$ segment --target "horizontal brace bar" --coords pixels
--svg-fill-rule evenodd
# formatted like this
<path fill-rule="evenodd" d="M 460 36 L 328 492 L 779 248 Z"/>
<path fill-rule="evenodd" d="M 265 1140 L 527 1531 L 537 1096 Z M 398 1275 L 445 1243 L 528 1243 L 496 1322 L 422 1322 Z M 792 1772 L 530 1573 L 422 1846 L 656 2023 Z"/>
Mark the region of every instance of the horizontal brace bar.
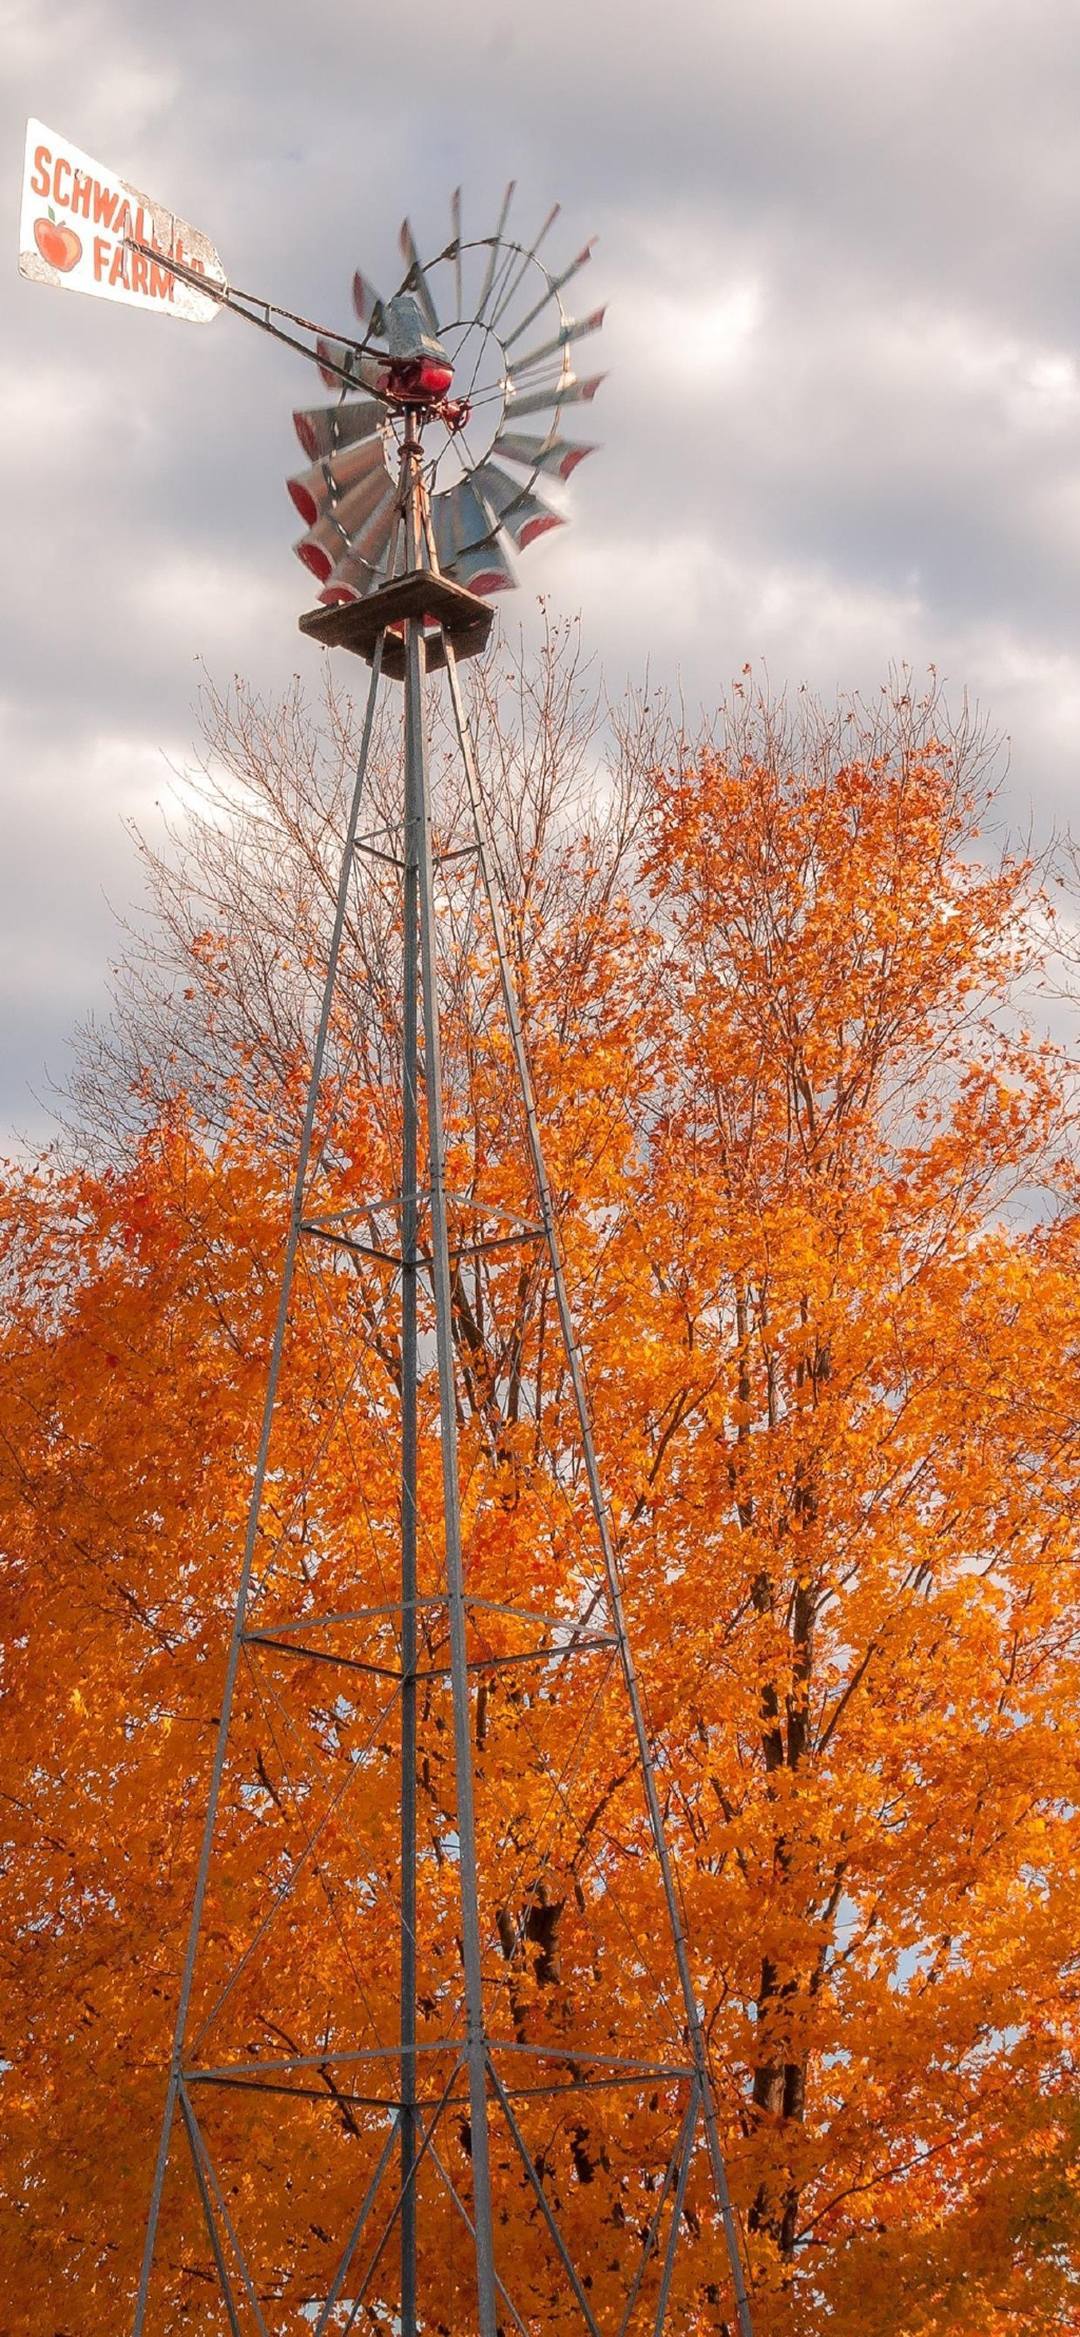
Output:
<path fill-rule="evenodd" d="M 463 2039 L 452 2038 L 404 2045 L 398 2038 L 388 2045 L 369 2048 L 328 2049 L 313 2054 L 278 2057 L 186 2070 L 181 2073 L 184 2084 L 218 2082 L 266 2073 L 277 2074 L 302 2069 L 319 2070 L 325 2067 L 372 2063 L 387 2060 L 398 2062 L 405 2056 L 440 2053 L 460 2055 L 464 2048 Z"/>
<path fill-rule="evenodd" d="M 618 1642 L 613 1636 L 580 1638 L 573 1645 L 557 1647 L 546 1646 L 536 1649 L 488 1656 L 467 1661 L 466 1669 L 470 1673 L 528 1663 L 554 1661 L 601 1649 L 617 1648 Z M 409 1676 L 419 1681 L 450 1677 L 451 1665 L 421 1668 Z"/>
<path fill-rule="evenodd" d="M 383 851 L 357 838 L 352 849 L 374 859 L 403 872 L 409 865 L 397 856 Z"/>
<path fill-rule="evenodd" d="M 204 2084 L 213 2084 L 218 2090 L 245 2091 L 286 2100 L 321 2102 L 330 2112 L 341 2108 L 401 2111 L 406 2105 L 399 2097 L 367 2095 L 335 2088 L 258 2081 L 249 2079 L 218 2078 L 198 2080 Z M 618 2090 L 642 2090 L 659 2080 L 692 2083 L 693 2072 L 658 2069 L 642 2074 L 621 2075 L 546 2085 L 505 2085 L 506 2097 L 515 2100 L 545 2100 Z M 423 2094 L 412 2097 L 411 2107 L 423 2110 L 467 2101 L 467 2092 L 455 2093 Z"/>
<path fill-rule="evenodd" d="M 565 1615 L 555 1616 L 512 1604 L 471 1597 L 466 1593 L 466 1605 L 478 1612 L 483 1612 L 519 1620 L 554 1630 L 574 1631 L 583 1627 L 574 1617 Z"/>
<path fill-rule="evenodd" d="M 329 1628 L 344 1624 L 361 1623 L 401 1616 L 405 1613 L 433 1606 L 446 1606 L 448 1600 L 445 1593 L 419 1595 L 415 1600 L 389 1602 L 364 1609 L 344 1611 L 321 1616 L 280 1619 L 277 1623 L 265 1626 L 264 1630 L 277 1635 Z"/>
<path fill-rule="evenodd" d="M 693 2080 L 697 2074 L 692 2066 L 652 2062 L 628 2057 L 595 2052 L 575 2046 L 553 2044 L 549 2045 L 487 2037 L 487 2051 L 492 2054 L 510 2053 L 532 2055 L 536 2060 L 557 2059 L 572 2065 L 584 2065 L 638 2072 L 643 2076 L 676 2080 Z"/>
<path fill-rule="evenodd" d="M 306 1215 L 303 1222 L 307 1228 L 330 1226 L 352 1218 L 373 1216 L 384 1210 L 400 1214 L 406 1198 L 411 1198 L 419 1211 L 430 1203 L 430 1189 L 425 1187 L 408 1196 L 401 1190 L 369 1200 L 360 1201 L 338 1210 Z M 443 1196 L 449 1204 L 477 1215 L 500 1219 L 520 1228 L 531 1236 L 546 1230 L 507 1206 L 481 1200 L 474 1194 L 450 1192 Z"/>
<path fill-rule="evenodd" d="M 256 1630 L 242 1634 L 242 1642 L 245 1646 L 258 1645 L 274 1651 L 292 1654 L 303 1659 L 343 1667 L 398 1684 L 403 1678 L 401 1671 L 370 1663 L 329 1650 L 301 1646 L 263 1631 Z"/>
<path fill-rule="evenodd" d="M 338 2104 L 375 2109 L 401 2109 L 406 2105 L 396 2096 L 364 2094 L 335 2087 L 332 2093 L 327 2088 L 267 2079 L 211 2072 L 189 2073 L 184 2083 L 196 2083 L 224 2090 L 247 2091 L 287 2098 L 321 2100 L 332 2106 Z M 650 2065 L 641 2069 L 614 2072 L 602 2077 L 532 2084 L 508 2083 L 505 2090 L 514 2099 L 541 2099 L 613 2090 L 643 2090 L 656 2083 L 693 2083 L 695 2072 L 676 2066 Z M 412 2096 L 415 2107 L 430 2107 L 440 2099 L 466 2098 L 433 2094 Z"/>
<path fill-rule="evenodd" d="M 402 834 L 402 822 L 393 822 L 371 831 L 367 831 L 362 835 L 353 840 L 356 844 L 370 843 L 374 838 Z"/>
<path fill-rule="evenodd" d="M 517 1248 L 524 1242 L 545 1240 L 547 1231 L 542 1227 L 528 1229 L 523 1226 L 521 1230 L 513 1233 L 451 1248 L 449 1254 L 451 1262 L 466 1256 L 475 1256 L 507 1248 Z M 431 1262 L 425 1254 L 420 1262 L 427 1264 Z"/>
<path fill-rule="evenodd" d="M 302 1221 L 300 1229 L 302 1233 L 325 1243 L 400 1269 L 402 1262 L 401 1254 L 389 1252 L 362 1242 L 353 1237 L 321 1225 L 314 1221 Z"/>
<path fill-rule="evenodd" d="M 533 1221 L 526 1219 L 517 1212 L 507 1206 L 481 1200 L 476 1195 L 447 1191 L 443 1197 L 448 1204 L 482 1215 L 501 1218 L 514 1225 L 533 1231 Z"/>
<path fill-rule="evenodd" d="M 372 2096 L 351 2092 L 347 2093 L 335 2087 L 332 2092 L 325 2087 L 228 2077 L 211 2077 L 192 2080 L 203 2085 L 212 2085 L 216 2089 L 324 2102 L 329 2109 L 344 2106 L 369 2108 L 375 2110 L 399 2110 L 405 2105 L 395 2096 Z"/>
<path fill-rule="evenodd" d="M 301 1232 L 331 1245 L 343 1248 L 355 1254 L 401 1269 L 405 1262 L 401 1253 L 388 1251 L 313 1220 L 306 1220 L 301 1223 Z M 450 1262 L 505 1249 L 517 1249 L 522 1243 L 547 1239 L 544 1227 L 523 1228 L 519 1232 L 452 1246 L 449 1253 Z M 434 1262 L 431 1252 L 417 1251 L 415 1262 L 418 1267 L 430 1268 Z"/>
<path fill-rule="evenodd" d="M 344 1208 L 308 1216 L 306 1222 L 310 1225 L 328 1226 L 351 1218 L 372 1216 L 384 1211 L 400 1212 L 406 1197 L 400 1190 L 388 1195 L 369 1200 L 359 1201 Z M 418 1189 L 412 1196 L 418 1208 L 430 1201 L 430 1192 L 426 1189 Z"/>
<path fill-rule="evenodd" d="M 397 1618 L 409 1612 L 448 1607 L 448 1597 L 444 1591 L 418 1595 L 413 1601 L 390 1601 L 356 1610 L 342 1610 L 323 1615 L 286 1617 L 261 1627 L 255 1626 L 248 1636 L 276 1639 L 284 1635 Z M 516 1620 L 540 1628 L 571 1633 L 582 1628 L 573 1616 L 553 1615 L 514 1604 L 475 1597 L 466 1592 L 464 1604 L 468 1610 Z M 394 1671 L 389 1676 L 397 1679 L 399 1675 Z"/>
<path fill-rule="evenodd" d="M 695 2073 L 690 2070 L 659 2066 L 644 2072 L 616 2073 L 602 2078 L 574 2080 L 564 2084 L 553 2082 L 547 2085 L 538 2084 L 531 2086 L 506 2084 L 505 2091 L 513 2099 L 546 2099 L 566 2095 L 622 2089 L 642 2091 L 657 2082 L 693 2083 Z"/>

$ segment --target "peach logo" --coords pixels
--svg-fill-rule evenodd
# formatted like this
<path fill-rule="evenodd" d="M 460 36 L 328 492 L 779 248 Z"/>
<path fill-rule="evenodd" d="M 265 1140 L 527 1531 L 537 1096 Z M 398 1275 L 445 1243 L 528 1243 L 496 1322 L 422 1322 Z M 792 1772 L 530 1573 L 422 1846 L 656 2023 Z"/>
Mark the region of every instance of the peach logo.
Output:
<path fill-rule="evenodd" d="M 35 241 L 40 254 L 50 266 L 63 273 L 69 272 L 82 257 L 82 242 L 72 227 L 59 225 L 51 208 L 48 217 L 35 220 L 33 229 Z"/>

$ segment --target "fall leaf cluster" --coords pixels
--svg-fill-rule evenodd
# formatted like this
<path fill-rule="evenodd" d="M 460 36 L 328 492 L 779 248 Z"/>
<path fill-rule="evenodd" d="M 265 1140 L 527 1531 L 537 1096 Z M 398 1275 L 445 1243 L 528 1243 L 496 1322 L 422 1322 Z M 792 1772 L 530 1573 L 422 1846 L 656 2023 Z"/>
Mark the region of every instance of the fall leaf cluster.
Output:
<path fill-rule="evenodd" d="M 875 708 L 764 705 L 742 684 L 712 736 L 690 743 L 639 701 L 599 772 L 597 718 L 569 635 L 506 692 L 495 666 L 474 684 L 512 957 L 760 2337 L 1048 2337 L 1077 2319 L 1078 1150 L 1067 1063 L 1024 1016 L 1056 948 L 1038 871 L 979 832 L 988 817 L 984 742 L 901 687 Z M 243 691 L 211 703 L 203 813 L 163 853 L 144 848 L 155 920 L 133 940 L 110 1027 L 85 1037 L 68 1146 L 10 1172 L 2 1193 L 0 1500 L 4 1517 L 3 2322 L 14 2337 L 107 2337 L 130 2318 L 234 1599 L 352 740 L 348 708 L 264 707 Z M 386 2139 L 364 2051 L 395 2026 L 400 1710 L 395 1688 L 401 906 L 388 861 L 358 865 L 306 1207 L 312 1225 L 357 1225 L 364 1249 L 305 1242 L 289 1322 L 241 1676 L 201 1943 L 188 2060 L 237 2071 L 300 2052 L 310 2083 L 197 2089 L 215 2177 L 243 2244 L 267 2330 L 307 2329 Z M 623 1695 L 605 1625 L 566 1361 L 542 1246 L 508 1237 L 536 1216 L 495 963 L 473 859 L 446 857 L 439 873 L 453 1290 L 486 1990 L 506 2050 L 541 2046 L 566 2076 L 563 2100 L 519 2103 L 532 2162 L 556 2199 L 602 2337 L 616 2337 L 686 2096 L 674 2084 L 585 2090 L 573 2050 L 675 2064 L 681 2015 Z M 417 2005 L 430 2100 L 454 2077 L 442 2044 L 461 2001 L 452 1735 L 441 1606 L 440 1455 L 429 1298 L 422 1289 Z M 469 2133 L 462 2111 L 417 2180 L 425 2329 L 470 2328 Z M 496 2144 L 497 2220 L 528 2329 L 583 2326 L 518 2157 Z M 154 2326 L 224 2331 L 197 2187 L 166 2183 Z M 666 2326 L 695 2336 L 731 2326 L 731 2291 L 703 2164 L 688 2184 Z M 530 1668 L 523 1604 L 580 1639 L 574 1661 Z M 450 756 L 435 759 L 440 842 L 451 856 L 463 815 Z M 375 2268 L 358 2327 L 393 2329 L 394 2250 Z M 371 832 L 393 821 L 397 775 L 391 736 L 376 763 Z M 295 1653 L 305 1615 L 346 1619 L 322 1636 L 324 1662 Z M 660 2254 L 641 2285 L 640 2328 L 653 2327 Z"/>

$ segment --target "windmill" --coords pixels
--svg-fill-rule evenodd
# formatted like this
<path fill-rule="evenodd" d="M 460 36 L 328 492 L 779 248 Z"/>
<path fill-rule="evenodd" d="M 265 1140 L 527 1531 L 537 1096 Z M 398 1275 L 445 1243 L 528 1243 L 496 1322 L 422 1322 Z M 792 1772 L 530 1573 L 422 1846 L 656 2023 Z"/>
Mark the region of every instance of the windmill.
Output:
<path fill-rule="evenodd" d="M 389 299 L 356 276 L 357 336 L 337 338 L 233 289 L 178 237 L 122 232 L 133 256 L 168 264 L 194 300 L 228 307 L 316 360 L 333 400 L 294 417 L 308 466 L 288 482 L 305 531 L 295 549 L 321 589 L 302 631 L 371 665 L 295 1176 L 259 1439 L 135 2310 L 135 2337 L 174 2328 L 193 2259 L 199 2259 L 200 2328 L 273 2337 L 288 2330 L 501 2333 L 584 2329 L 593 2337 L 700 2331 L 750 2316 L 699 2006 L 607 1506 L 504 915 L 497 849 L 458 668 L 488 640 L 491 595 L 514 582 L 513 556 L 564 516 L 551 496 L 591 448 L 563 432 L 599 381 L 574 374 L 573 352 L 603 316 L 570 317 L 561 295 L 590 252 L 553 271 L 540 255 L 558 214 L 526 245 L 509 234 L 510 189 L 492 233 L 468 239 L 455 195 L 449 241 L 427 262 L 403 227 L 404 280 Z M 365 1189 L 333 1130 L 350 1071 L 334 1012 L 358 883 L 366 867 L 392 888 L 402 964 L 398 1153 L 383 1191 Z M 466 869 L 506 1075 L 491 1110 L 519 1135 L 504 1158 L 463 1164 L 446 1055 L 446 889 Z M 428 757 L 427 675 L 443 674 L 467 812 L 459 841 L 441 835 Z M 403 684 L 402 794 L 391 821 L 364 825 L 376 711 L 386 682 Z M 475 1314 L 496 1320 L 510 1288 L 530 1293 L 527 1336 L 479 1390 L 467 1346 L 468 1276 Z M 343 1382 L 311 1365 L 319 1325 L 353 1335 L 357 1360 Z M 531 1579 L 500 1574 L 509 1510 Z M 552 1346 L 562 1395 L 549 1427 Z"/>

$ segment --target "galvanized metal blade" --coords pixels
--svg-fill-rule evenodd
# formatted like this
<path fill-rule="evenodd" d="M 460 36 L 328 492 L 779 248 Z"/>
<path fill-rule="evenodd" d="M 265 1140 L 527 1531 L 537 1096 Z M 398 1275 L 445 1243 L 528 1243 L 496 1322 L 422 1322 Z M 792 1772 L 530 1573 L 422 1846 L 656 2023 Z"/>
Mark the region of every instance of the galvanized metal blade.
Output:
<path fill-rule="evenodd" d="M 510 181 L 505 189 L 497 225 L 493 236 L 489 240 L 490 250 L 479 298 L 476 317 L 478 323 L 483 321 L 487 303 L 490 298 L 503 235 L 517 182 Z"/>
<path fill-rule="evenodd" d="M 514 589 L 517 579 L 498 530 L 496 515 L 468 478 L 435 496 L 431 507 L 436 556 L 441 571 L 483 597 L 499 590 Z"/>
<path fill-rule="evenodd" d="M 287 481 L 287 489 L 301 517 L 312 526 L 325 509 L 334 511 L 353 488 L 370 475 L 381 473 L 384 479 L 389 479 L 381 437 L 370 437 L 352 446 L 340 449 L 332 456 L 314 464 L 310 470 Z"/>
<path fill-rule="evenodd" d="M 392 483 L 384 467 L 360 482 L 331 509 L 326 509 L 294 549 L 298 558 L 325 583 L 372 513 L 393 495 Z"/>
<path fill-rule="evenodd" d="M 512 381 L 508 386 L 506 404 L 508 418 L 514 419 L 575 403 L 591 401 L 607 375 L 603 374 L 580 380 L 571 373 L 564 373 L 555 387 L 525 392 L 522 396 L 515 393 Z"/>
<path fill-rule="evenodd" d="M 499 526 L 497 513 L 479 490 L 474 477 L 467 477 L 435 495 L 432 505 L 436 550 L 440 565 L 446 573 L 461 553 L 488 542 Z"/>
<path fill-rule="evenodd" d="M 365 337 L 385 338 L 385 303 L 361 270 L 356 270 L 353 279 L 353 300 L 355 311 L 365 331 Z"/>
<path fill-rule="evenodd" d="M 349 385 L 369 389 L 375 388 L 384 369 L 384 361 L 377 356 L 361 352 L 355 345 L 319 336 L 316 341 L 316 355 L 322 377 L 330 388 L 340 387 L 342 375 Z"/>
<path fill-rule="evenodd" d="M 361 598 L 386 578 L 386 557 L 394 537 L 397 514 L 397 492 L 391 487 L 389 494 L 377 505 L 364 525 L 356 530 L 328 578 L 320 598 L 329 605 L 332 599 Z"/>
<path fill-rule="evenodd" d="M 350 536 L 349 554 L 350 558 L 361 558 L 374 567 L 382 567 L 394 533 L 397 515 L 397 498 L 394 483 L 389 481 L 387 491 L 366 522 Z"/>
<path fill-rule="evenodd" d="M 433 497 L 432 514 L 436 554 L 441 571 L 483 597 L 515 587 L 518 580 L 500 533 L 497 514 L 471 478 L 465 478 Z"/>
<path fill-rule="evenodd" d="M 517 577 L 502 543 L 501 536 L 495 536 L 486 544 L 462 552 L 456 560 L 453 573 L 456 581 L 481 597 L 488 597 L 496 591 L 516 589 Z"/>
<path fill-rule="evenodd" d="M 343 402 L 334 407 L 294 411 L 293 422 L 300 443 L 312 461 L 327 457 L 338 449 L 372 437 L 386 420 L 386 409 L 379 403 L 364 400 Z"/>
<path fill-rule="evenodd" d="M 359 601 L 386 581 L 385 572 L 349 555 L 318 594 L 319 603 L 327 607 L 339 606 Z"/>
<path fill-rule="evenodd" d="M 542 312 L 550 298 L 556 297 L 577 272 L 589 261 L 597 238 L 592 238 L 561 274 L 551 279 L 547 291 L 534 305 L 507 336 L 504 346 L 508 350 Z"/>
<path fill-rule="evenodd" d="M 402 222 L 400 233 L 400 247 L 407 264 L 407 272 L 402 289 L 411 291 L 415 294 L 429 332 L 438 340 L 440 328 L 437 310 L 417 250 L 409 221 Z"/>
<path fill-rule="evenodd" d="M 450 248 L 454 259 L 454 272 L 456 315 L 460 319 L 462 312 L 463 289 L 462 284 L 462 255 L 461 251 L 462 229 L 461 190 L 459 185 L 452 193 L 451 200 L 452 243 Z"/>
<path fill-rule="evenodd" d="M 533 471 L 542 471 L 564 480 L 568 479 L 578 464 L 597 448 L 594 444 L 573 442 L 550 436 L 546 438 L 503 430 L 495 439 L 492 451 Z"/>
<path fill-rule="evenodd" d="M 443 575 L 451 574 L 459 547 L 455 538 L 452 507 L 452 499 L 457 491 L 456 487 L 436 493 L 431 502 L 431 522 L 436 562 Z"/>
<path fill-rule="evenodd" d="M 476 485 L 484 500 L 490 502 L 499 522 L 519 549 L 523 549 L 542 534 L 565 523 L 563 518 L 530 489 L 523 487 L 497 465 L 489 461 L 481 465 L 476 475 Z"/>
<path fill-rule="evenodd" d="M 557 202 L 551 209 L 531 247 L 521 255 L 519 266 L 513 272 L 498 300 L 490 321 L 493 328 L 512 300 L 530 264 L 536 257 L 542 244 L 559 214 L 562 207 Z"/>
<path fill-rule="evenodd" d="M 319 603 L 326 607 L 340 606 L 362 600 L 388 582 L 385 565 L 372 566 L 357 555 L 349 555 L 327 585 L 323 587 L 318 596 Z"/>
<path fill-rule="evenodd" d="M 532 370 L 573 343 L 602 327 L 606 310 L 602 307 L 581 320 L 567 319 L 556 335 L 547 342 L 539 345 L 517 360 L 514 370 L 517 375 Z"/>

